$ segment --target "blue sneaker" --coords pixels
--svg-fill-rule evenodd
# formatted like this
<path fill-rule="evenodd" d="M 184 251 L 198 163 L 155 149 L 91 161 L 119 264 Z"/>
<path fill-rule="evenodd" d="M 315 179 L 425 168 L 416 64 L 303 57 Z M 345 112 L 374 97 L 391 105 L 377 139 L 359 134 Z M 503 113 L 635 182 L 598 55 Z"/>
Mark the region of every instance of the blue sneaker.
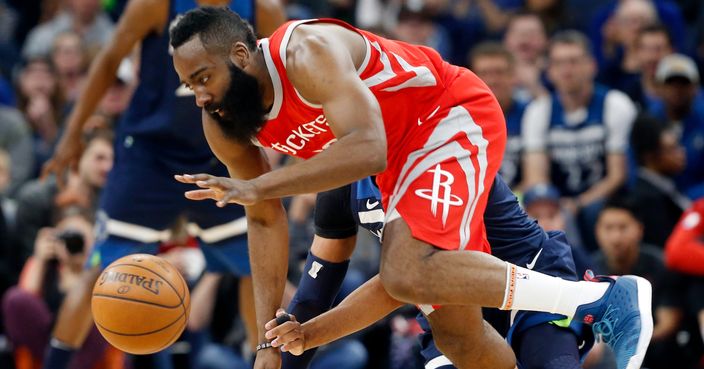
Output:
<path fill-rule="evenodd" d="M 652 297 L 652 288 L 650 282 L 641 277 L 633 276 L 611 277 L 599 276 L 588 279 L 598 282 L 607 282 L 612 283 L 602 298 L 590 304 L 581 305 L 576 311 L 575 318 L 591 325 L 595 338 L 609 345 L 615 353 L 618 369 L 636 369 L 640 368 L 648 347 L 652 335 L 653 325 L 651 301 Z"/>

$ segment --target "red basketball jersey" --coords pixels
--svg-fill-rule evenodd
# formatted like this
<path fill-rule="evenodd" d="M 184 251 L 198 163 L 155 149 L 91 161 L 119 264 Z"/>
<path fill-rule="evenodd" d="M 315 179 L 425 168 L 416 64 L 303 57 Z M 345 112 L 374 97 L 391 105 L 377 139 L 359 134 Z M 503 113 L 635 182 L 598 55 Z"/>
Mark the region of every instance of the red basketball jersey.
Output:
<path fill-rule="evenodd" d="M 430 149 L 446 142 L 450 137 L 442 137 L 442 142 L 433 143 L 446 134 L 461 136 L 473 135 L 468 129 L 479 133 L 478 138 L 495 143 L 489 146 L 492 151 L 490 169 L 487 176 L 476 176 L 476 185 L 493 179 L 493 169 L 500 165 L 505 141 L 505 126 L 500 108 L 487 86 L 468 70 L 445 62 L 437 52 L 430 48 L 393 41 L 353 27 L 341 21 L 332 19 L 315 19 L 285 23 L 270 38 L 259 40 L 274 88 L 274 102 L 267 121 L 256 136 L 255 143 L 295 157 L 309 158 L 324 150 L 336 141 L 321 106 L 304 100 L 288 79 L 286 68 L 286 50 L 292 31 L 300 24 L 318 22 L 333 23 L 354 31 L 363 36 L 366 44 L 366 57 L 358 69 L 359 76 L 376 98 L 380 106 L 387 139 L 387 169 L 376 177 L 381 191 L 384 205 L 388 205 L 390 196 L 399 194 L 400 178 L 409 173 L 409 158 L 420 155 L 418 149 Z M 471 106 L 471 114 L 478 123 L 471 122 L 471 127 L 452 127 L 448 124 L 448 129 L 436 130 L 439 123 L 451 114 L 451 109 L 460 105 Z M 479 117 L 491 117 L 491 124 L 482 125 Z"/>

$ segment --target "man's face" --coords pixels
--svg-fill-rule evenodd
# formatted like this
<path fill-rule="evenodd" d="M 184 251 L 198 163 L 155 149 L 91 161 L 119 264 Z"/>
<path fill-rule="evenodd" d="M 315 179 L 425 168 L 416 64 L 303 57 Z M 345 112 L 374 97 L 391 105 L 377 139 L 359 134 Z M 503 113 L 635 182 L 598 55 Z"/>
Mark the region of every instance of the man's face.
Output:
<path fill-rule="evenodd" d="M 671 131 L 666 131 L 661 135 L 659 151 L 657 157 L 657 170 L 661 173 L 669 176 L 673 176 L 679 174 L 685 169 L 686 163 L 686 154 L 684 148 L 680 143 L 676 134 Z"/>
<path fill-rule="evenodd" d="M 541 20 L 536 16 L 532 15 L 530 16 L 521 16 L 511 21 L 507 30 L 504 41 L 506 47 L 519 61 L 532 63 L 543 55 L 547 46 L 547 37 Z"/>
<path fill-rule="evenodd" d="M 262 93 L 258 80 L 233 62 L 229 57 L 210 53 L 205 49 L 199 37 L 194 37 L 176 49 L 173 56 L 174 66 L 182 82 L 195 93 L 197 106 L 205 110 L 212 119 L 216 121 L 225 134 L 241 142 L 249 142 L 265 121 L 266 110 L 262 103 Z"/>
<path fill-rule="evenodd" d="M 106 140 L 102 139 L 93 139 L 83 154 L 79 163 L 79 172 L 82 179 L 86 181 L 92 186 L 96 188 L 102 188 L 107 181 L 107 177 L 113 165 L 113 151 L 112 144 Z"/>
<path fill-rule="evenodd" d="M 512 96 L 514 83 L 514 75 L 511 64 L 504 56 L 496 55 L 482 55 L 474 58 L 472 62 L 472 70 L 478 77 L 484 81 L 496 96 L 500 102 L 509 100 Z"/>
<path fill-rule="evenodd" d="M 564 217 L 559 206 L 556 202 L 549 200 L 538 200 L 526 207 L 526 212 L 530 217 L 534 218 L 543 229 L 547 231 L 564 231 L 566 227 Z"/>
<path fill-rule="evenodd" d="M 628 265 L 634 261 L 638 254 L 643 231 L 642 226 L 633 216 L 630 212 L 622 209 L 614 208 L 605 208 L 599 216 L 596 226 L 596 237 L 599 245 L 602 251 L 610 262 L 619 265 Z"/>
<path fill-rule="evenodd" d="M 85 22 L 92 21 L 99 12 L 100 10 L 100 0 L 71 0 L 71 8 L 76 16 L 81 20 Z"/>
<path fill-rule="evenodd" d="M 549 59 L 548 76 L 559 92 L 566 93 L 572 93 L 580 91 L 587 87 L 592 86 L 596 68 L 593 60 L 579 44 L 557 43 L 550 48 Z"/>
<path fill-rule="evenodd" d="M 696 84 L 683 77 L 673 77 L 666 80 L 662 85 L 660 89 L 663 100 L 668 108 L 674 111 L 681 112 L 689 111 L 692 103 L 696 94 Z"/>
<path fill-rule="evenodd" d="M 643 73 L 649 78 L 653 78 L 655 74 L 658 64 L 662 58 L 672 53 L 673 51 L 666 35 L 658 32 L 644 33 L 639 38 L 637 52 L 637 56 Z"/>

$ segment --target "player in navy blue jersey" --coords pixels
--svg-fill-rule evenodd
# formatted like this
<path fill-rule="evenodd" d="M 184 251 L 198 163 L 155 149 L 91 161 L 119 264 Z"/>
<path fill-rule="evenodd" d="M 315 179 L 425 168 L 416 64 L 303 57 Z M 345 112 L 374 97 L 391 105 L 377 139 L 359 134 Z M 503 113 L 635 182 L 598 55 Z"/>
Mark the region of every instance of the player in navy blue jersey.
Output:
<path fill-rule="evenodd" d="M 74 350 L 81 346 L 92 324 L 90 309 L 90 292 L 99 272 L 113 261 L 125 255 L 136 253 L 157 253 L 159 243 L 170 238 L 170 228 L 181 215 L 187 217 L 189 233 L 198 237 L 207 262 L 207 269 L 212 272 L 231 273 L 242 276 L 244 281 L 251 281 L 247 247 L 247 219 L 241 205 L 221 209 L 212 204 L 190 202 L 181 196 L 187 187 L 174 181 L 171 175 L 185 171 L 214 172 L 227 176 L 227 170 L 211 153 L 201 127 L 201 110 L 192 103 L 193 93 L 181 84 L 173 68 L 169 40 L 169 29 L 185 11 L 203 5 L 228 6 L 257 27 L 261 34 L 268 35 L 286 19 L 277 0 L 248 0 L 244 1 L 206 0 L 130 0 L 118 24 L 112 40 L 98 55 L 91 68 L 86 86 L 69 118 L 67 127 L 54 156 L 45 166 L 45 174 L 54 173 L 60 180 L 66 168 L 75 166 L 82 150 L 80 139 L 83 126 L 114 79 L 119 64 L 137 44 L 141 45 L 139 83 L 129 107 L 116 127 L 115 162 L 102 195 L 97 227 L 98 240 L 90 256 L 80 284 L 65 297 L 55 325 L 50 351 L 43 366 L 48 369 L 66 368 Z M 251 300 L 242 307 L 249 331 L 256 331 L 253 304 Z M 251 289 L 251 283 L 244 282 L 242 287 Z"/>
<path fill-rule="evenodd" d="M 324 285 L 325 287 L 310 292 L 306 298 L 295 298 L 288 310 L 298 320 L 287 327 L 287 334 L 271 329 L 272 337 L 281 334 L 275 345 L 288 344 L 287 349 L 299 355 L 284 354 L 284 363 L 297 363 L 288 368 L 306 368 L 315 351 L 315 347 L 354 332 L 374 322 L 402 304 L 387 295 L 375 277 L 334 309 L 320 317 L 313 318 L 329 308 L 340 286 L 331 286 L 329 277 L 336 272 L 329 266 L 334 264 L 317 257 L 306 265 L 301 283 Z M 562 232 L 544 232 L 534 220 L 529 219 L 501 176 L 497 176 L 492 187 L 484 218 L 488 239 L 492 246 L 492 254 L 501 259 L 539 272 L 569 280 L 578 280 L 570 248 Z M 508 340 L 516 354 L 519 368 L 572 369 L 580 368 L 581 357 L 592 347 L 594 335 L 581 322 L 568 320 L 564 315 L 521 311 L 512 316 L 510 312 L 484 308 L 484 318 Z M 382 197 L 370 177 L 353 184 L 318 194 L 315 221 L 316 237 L 313 248 L 317 254 L 327 255 L 354 246 L 358 225 L 380 237 L 383 226 L 384 213 L 379 201 Z M 437 349 L 426 316 L 433 313 L 435 307 L 421 304 L 418 319 L 424 331 L 421 337 L 422 354 L 428 368 L 454 368 L 449 360 Z M 334 327 L 328 326 L 331 321 L 342 322 Z M 304 340 L 296 334 L 304 332 Z M 314 313 L 311 308 L 317 305 L 318 310 Z M 302 326 L 296 322 L 308 322 Z M 289 333 L 297 329 L 298 333 Z"/>

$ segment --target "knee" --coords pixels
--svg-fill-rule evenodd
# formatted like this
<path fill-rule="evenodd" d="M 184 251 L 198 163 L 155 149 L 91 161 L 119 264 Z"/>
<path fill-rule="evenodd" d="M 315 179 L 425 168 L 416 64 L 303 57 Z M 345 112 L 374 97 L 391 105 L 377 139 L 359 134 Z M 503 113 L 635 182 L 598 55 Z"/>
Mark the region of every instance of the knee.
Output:
<path fill-rule="evenodd" d="M 411 303 L 415 303 L 415 296 L 413 284 L 413 278 L 409 275 L 412 273 L 403 272 L 398 266 L 396 262 L 390 261 L 382 261 L 380 268 L 379 277 L 384 288 L 391 296 L 400 301 Z"/>

